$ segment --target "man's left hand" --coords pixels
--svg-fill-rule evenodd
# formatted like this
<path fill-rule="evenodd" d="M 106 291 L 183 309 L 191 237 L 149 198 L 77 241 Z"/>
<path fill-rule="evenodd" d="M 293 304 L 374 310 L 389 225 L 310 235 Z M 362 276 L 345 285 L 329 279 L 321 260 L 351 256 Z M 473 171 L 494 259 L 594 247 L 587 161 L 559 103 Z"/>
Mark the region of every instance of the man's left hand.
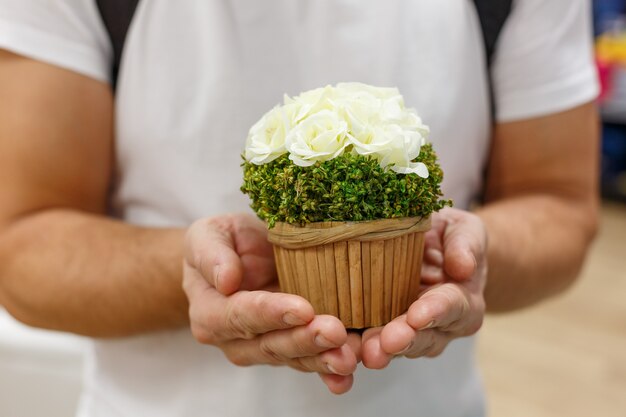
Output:
<path fill-rule="evenodd" d="M 466 211 L 447 208 L 432 215 L 433 227 L 426 235 L 422 276 L 422 291 L 420 297 L 410 307 L 406 313 L 398 317 L 383 327 L 369 329 L 363 333 L 362 359 L 365 366 L 374 369 L 381 369 L 387 366 L 393 357 L 402 356 L 412 358 L 423 357 L 435 357 L 442 353 L 450 341 L 476 333 L 481 327 L 485 311 L 484 291 L 487 275 L 487 233 L 484 225 L 479 217 Z"/>

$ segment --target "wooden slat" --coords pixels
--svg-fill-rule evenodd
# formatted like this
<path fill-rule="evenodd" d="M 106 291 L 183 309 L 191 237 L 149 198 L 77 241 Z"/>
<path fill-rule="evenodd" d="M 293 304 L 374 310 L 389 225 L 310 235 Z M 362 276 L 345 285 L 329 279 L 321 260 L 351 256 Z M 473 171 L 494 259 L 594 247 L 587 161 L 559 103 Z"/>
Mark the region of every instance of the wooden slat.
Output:
<path fill-rule="evenodd" d="M 314 308 L 316 314 L 323 314 L 325 311 L 324 295 L 322 289 L 320 278 L 320 272 L 317 257 L 317 249 L 314 247 L 304 249 L 305 269 L 309 292 L 309 299 Z"/>
<path fill-rule="evenodd" d="M 393 292 L 393 278 L 394 264 L 393 260 L 394 256 L 394 242 L 393 238 L 388 240 L 384 241 L 384 300 L 383 309 L 385 313 L 384 321 L 388 323 L 391 319 Z"/>
<path fill-rule="evenodd" d="M 371 268 L 370 272 L 371 276 L 371 311 L 372 327 L 384 325 L 385 317 L 383 310 L 384 302 L 384 289 L 385 245 L 384 241 L 380 241 L 376 242 L 371 242 L 370 247 Z"/>
<path fill-rule="evenodd" d="M 338 292 L 336 271 L 334 249 L 333 244 L 327 244 L 322 247 L 325 266 L 325 278 L 326 304 L 329 314 L 339 317 L 340 313 L 338 303 Z"/>
<path fill-rule="evenodd" d="M 413 280 L 413 262 L 416 257 L 415 254 L 415 234 L 413 233 L 406 236 L 407 242 L 407 249 L 405 259 L 405 281 L 402 292 L 401 297 L 401 302 L 404 307 L 403 309 L 403 313 L 407 311 L 407 310 L 410 305 L 409 297 L 410 293 L 410 287 Z"/>
<path fill-rule="evenodd" d="M 274 249 L 274 254 L 275 262 L 277 270 L 279 283 L 281 291 L 285 293 L 293 294 L 294 292 L 291 288 L 289 279 L 289 275 L 286 266 L 286 262 L 283 256 L 284 249 L 280 247 L 276 246 L 272 249 Z"/>
<path fill-rule="evenodd" d="M 371 300 L 372 296 L 371 289 L 371 257 L 370 248 L 371 246 L 370 242 L 361 242 L 361 258 L 362 280 L 363 291 L 362 291 L 364 323 L 364 327 L 371 327 L 371 320 L 372 316 L 371 309 Z"/>
<path fill-rule="evenodd" d="M 398 284 L 396 316 L 403 314 L 406 310 L 405 298 L 408 288 L 407 259 L 408 241 L 407 234 L 399 238 L 400 242 L 400 251 L 395 261 L 400 264 L 399 271 L 397 275 Z"/>
<path fill-rule="evenodd" d="M 305 261 L 304 252 L 299 250 L 289 250 L 291 268 L 298 291 L 299 294 L 308 300 L 310 300 L 308 281 L 307 277 Z"/>
<path fill-rule="evenodd" d="M 393 241 L 394 254 L 393 259 L 392 294 L 391 320 L 399 315 L 399 290 L 401 267 L 400 260 L 401 262 L 401 238 L 394 238 Z"/>
<path fill-rule="evenodd" d="M 348 246 L 349 270 L 350 284 L 352 322 L 352 328 L 364 328 L 363 300 L 363 293 L 361 259 L 361 243 L 357 241 L 349 241 Z"/>
<path fill-rule="evenodd" d="M 322 309 L 320 310 L 320 314 L 330 314 L 328 306 L 328 288 L 329 284 L 328 279 L 328 275 L 326 271 L 325 254 L 323 246 L 314 247 L 315 251 L 315 256 L 319 273 L 319 278 L 322 296 L 323 296 Z"/>
<path fill-rule="evenodd" d="M 352 327 L 350 286 L 350 273 L 348 265 L 348 246 L 347 242 L 338 242 L 333 244 L 335 263 L 335 268 L 337 283 L 337 291 L 338 297 L 339 317 L 345 326 L 349 328 Z"/>
<path fill-rule="evenodd" d="M 420 291 L 421 269 L 422 261 L 423 257 L 424 243 L 424 233 L 418 233 L 415 237 L 415 257 L 414 255 L 412 270 L 413 268 L 413 276 L 409 290 L 409 304 L 417 300 Z"/>

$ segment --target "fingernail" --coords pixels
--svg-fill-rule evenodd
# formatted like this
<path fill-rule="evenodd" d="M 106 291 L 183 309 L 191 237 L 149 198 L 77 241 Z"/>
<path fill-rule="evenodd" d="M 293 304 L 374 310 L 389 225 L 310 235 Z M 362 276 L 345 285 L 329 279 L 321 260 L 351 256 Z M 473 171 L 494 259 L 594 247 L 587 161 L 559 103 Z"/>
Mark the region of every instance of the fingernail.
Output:
<path fill-rule="evenodd" d="M 214 277 L 214 282 L 215 288 L 219 288 L 218 286 L 219 280 L 219 276 L 220 266 L 218 265 L 216 265 L 213 270 Z"/>
<path fill-rule="evenodd" d="M 428 248 L 427 253 L 428 258 L 430 258 L 435 265 L 439 266 L 443 265 L 444 257 L 443 259 L 443 254 L 440 250 L 436 249 L 429 249 Z"/>
<path fill-rule="evenodd" d="M 314 340 L 316 345 L 323 348 L 331 348 L 336 346 L 326 338 L 320 334 L 318 334 L 315 338 Z"/>
<path fill-rule="evenodd" d="M 429 329 L 433 327 L 434 327 L 435 321 L 433 320 L 431 321 L 426 325 L 421 328 L 417 330 L 421 330 L 419 331 Z"/>
<path fill-rule="evenodd" d="M 299 317 L 294 314 L 290 312 L 288 312 L 283 315 L 282 319 L 284 323 L 290 326 L 297 326 L 306 324 L 306 322 Z"/>
<path fill-rule="evenodd" d="M 403 350 L 398 353 L 398 355 L 402 355 L 406 353 L 413 347 L 414 343 L 413 339 Z"/>
<path fill-rule="evenodd" d="M 330 373 L 339 375 L 339 374 L 333 366 L 328 363 L 326 363 L 326 366 L 328 370 Z"/>

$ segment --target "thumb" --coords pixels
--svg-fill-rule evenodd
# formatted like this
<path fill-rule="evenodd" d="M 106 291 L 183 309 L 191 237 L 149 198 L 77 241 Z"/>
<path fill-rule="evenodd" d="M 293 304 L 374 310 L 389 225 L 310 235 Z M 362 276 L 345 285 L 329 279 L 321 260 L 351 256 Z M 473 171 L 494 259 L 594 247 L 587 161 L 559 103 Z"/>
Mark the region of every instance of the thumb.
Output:
<path fill-rule="evenodd" d="M 475 273 L 479 265 L 483 258 L 486 248 L 486 232 L 483 223 L 476 215 L 456 209 L 454 215 L 449 221 L 444 234 L 444 271 L 451 278 L 455 280 L 462 281 L 470 279 Z"/>
<path fill-rule="evenodd" d="M 221 293 L 225 295 L 231 294 L 238 290 L 243 278 L 243 267 L 242 262 L 235 248 L 235 241 L 232 230 L 232 220 L 228 217 L 216 217 L 197 221 L 188 230 L 185 242 L 185 256 L 189 265 L 198 270 L 203 277 Z"/>

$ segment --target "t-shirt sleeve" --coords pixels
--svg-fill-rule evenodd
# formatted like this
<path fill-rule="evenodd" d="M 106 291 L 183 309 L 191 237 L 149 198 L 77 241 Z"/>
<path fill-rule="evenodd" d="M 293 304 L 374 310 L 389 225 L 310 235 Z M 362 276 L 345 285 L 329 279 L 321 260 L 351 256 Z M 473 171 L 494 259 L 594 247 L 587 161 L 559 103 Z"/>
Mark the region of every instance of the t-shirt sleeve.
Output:
<path fill-rule="evenodd" d="M 599 90 L 592 49 L 591 4 L 586 0 L 518 0 L 513 2 L 513 9 L 501 33 L 494 59 L 492 72 L 494 93 L 496 104 L 496 120 L 503 122 L 531 118 L 565 110 L 595 99 Z"/>
<path fill-rule="evenodd" d="M 100 17 L 95 0 L 0 0 L 0 48 L 70 70 L 109 83 L 112 49 L 108 36 Z"/>

